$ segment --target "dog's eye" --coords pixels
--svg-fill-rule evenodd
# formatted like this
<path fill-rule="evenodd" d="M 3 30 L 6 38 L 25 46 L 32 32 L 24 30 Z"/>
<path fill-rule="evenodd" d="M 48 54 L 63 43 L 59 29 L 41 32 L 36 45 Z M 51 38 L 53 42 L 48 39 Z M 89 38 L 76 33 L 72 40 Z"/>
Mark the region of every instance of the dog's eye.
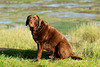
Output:
<path fill-rule="evenodd" d="M 28 17 L 28 19 L 31 19 L 31 17 Z"/>
<path fill-rule="evenodd" d="M 34 19 L 36 18 L 34 17 L 33 17 Z"/>

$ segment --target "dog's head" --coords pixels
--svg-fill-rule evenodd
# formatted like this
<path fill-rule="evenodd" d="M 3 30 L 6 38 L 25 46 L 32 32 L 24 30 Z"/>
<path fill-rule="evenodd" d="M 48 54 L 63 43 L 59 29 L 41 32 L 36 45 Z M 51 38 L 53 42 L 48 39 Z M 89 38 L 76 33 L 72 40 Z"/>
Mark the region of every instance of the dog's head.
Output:
<path fill-rule="evenodd" d="M 35 31 L 38 30 L 41 23 L 41 18 L 40 20 L 39 16 L 35 15 L 29 15 L 27 18 L 26 22 L 26 26 L 29 25 L 30 29 L 31 30 Z"/>

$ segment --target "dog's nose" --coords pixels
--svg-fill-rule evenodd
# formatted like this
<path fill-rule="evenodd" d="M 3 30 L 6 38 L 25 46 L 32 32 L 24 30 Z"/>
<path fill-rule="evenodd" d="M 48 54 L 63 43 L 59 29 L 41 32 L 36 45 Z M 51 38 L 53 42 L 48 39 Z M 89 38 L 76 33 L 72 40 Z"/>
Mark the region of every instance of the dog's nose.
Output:
<path fill-rule="evenodd" d="M 32 27 L 33 27 L 33 25 L 30 21 L 29 26 Z"/>

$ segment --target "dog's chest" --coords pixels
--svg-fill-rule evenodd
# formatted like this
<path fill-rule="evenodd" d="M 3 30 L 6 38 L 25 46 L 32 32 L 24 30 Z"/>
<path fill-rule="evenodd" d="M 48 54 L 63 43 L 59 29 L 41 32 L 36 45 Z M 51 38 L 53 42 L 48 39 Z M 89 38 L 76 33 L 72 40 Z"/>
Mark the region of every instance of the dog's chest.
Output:
<path fill-rule="evenodd" d="M 43 46 L 43 49 L 48 50 L 46 51 L 50 52 L 52 47 L 51 46 L 50 44 L 46 44 L 46 42 Z"/>

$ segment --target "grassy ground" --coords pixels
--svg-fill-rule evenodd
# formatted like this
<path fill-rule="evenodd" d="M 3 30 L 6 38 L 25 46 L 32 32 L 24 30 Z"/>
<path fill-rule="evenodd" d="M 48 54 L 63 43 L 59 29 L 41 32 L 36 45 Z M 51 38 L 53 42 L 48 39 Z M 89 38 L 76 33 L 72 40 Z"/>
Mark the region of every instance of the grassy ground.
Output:
<path fill-rule="evenodd" d="M 100 64 L 100 60 L 99 59 L 95 60 L 96 59 L 90 60 L 83 60 L 81 61 L 75 60 L 69 59 L 71 58 L 67 59 L 58 61 L 48 60 L 43 59 L 39 61 L 41 62 L 33 63 L 32 64 L 32 59 L 26 59 L 20 58 L 10 57 L 6 57 L 3 55 L 1 55 L 0 58 L 1 58 L 0 61 L 0 66 L 3 67 L 52 67 L 50 66 L 55 67 L 99 67 L 100 66 L 99 62 Z"/>
<path fill-rule="evenodd" d="M 50 3 L 45 0 L 42 0 L 45 2 L 36 4 L 40 6 L 36 7 L 34 6 L 32 7 L 11 7 L 13 6 L 1 7 L 0 10 L 0 18 L 6 20 L 4 19 L 9 19 L 14 21 L 12 23 L 0 24 L 0 67 L 100 67 L 100 34 L 99 36 L 100 31 L 100 27 L 93 23 L 94 24 L 88 24 L 90 21 L 90 23 L 94 22 L 99 24 L 100 20 L 100 15 L 99 2 L 100 0 L 93 0 L 94 2 L 93 1 L 94 6 L 92 7 L 82 7 L 68 8 L 64 8 L 64 6 L 56 8 L 54 7 L 43 7 L 43 5 L 48 4 L 58 4 L 65 3 L 69 2 L 70 3 L 85 4 L 92 4 L 92 1 L 91 3 L 77 2 L 81 0 L 54 0 L 51 2 Z M 17 21 L 20 19 L 26 19 L 26 17 L 30 14 L 34 14 L 39 15 L 40 18 L 48 22 L 48 23 L 56 28 L 64 34 L 66 34 L 71 35 L 71 39 L 70 42 L 72 46 L 73 52 L 75 56 L 79 56 L 83 58 L 84 59 L 80 61 L 78 60 L 72 60 L 71 58 L 67 58 L 64 60 L 57 61 L 57 60 L 46 59 L 44 58 L 48 57 L 48 52 L 44 51 L 41 58 L 40 62 L 35 63 L 31 62 L 35 59 L 36 59 L 37 53 L 37 46 L 35 42 L 34 42 L 32 38 L 31 33 L 27 27 L 25 27 L 25 21 Z M 96 14 L 96 16 L 94 17 L 64 17 L 60 18 L 59 16 L 49 16 L 49 12 L 47 13 L 40 14 L 37 12 L 48 11 L 46 10 L 51 10 L 53 14 L 53 12 L 65 12 L 69 11 L 73 12 L 86 13 Z M 6 2 L 8 5 L 13 4 L 19 4 L 20 6 L 21 2 L 23 4 L 33 4 L 40 0 L 2 0 L 4 1 L 0 1 L 1 6 L 3 3 L 5 6 Z M 1 50 L 1 48 L 5 48 L 8 50 Z M 66 1 L 67 2 L 62 2 L 62 1 Z M 58 2 L 59 1 L 61 2 Z M 73 1 L 75 2 L 72 2 Z M 10 11 L 12 12 L 9 12 Z M 19 27 L 16 27 L 17 26 Z"/>
<path fill-rule="evenodd" d="M 96 26 L 96 24 L 92 23 L 94 24 L 82 24 L 79 28 L 75 29 L 71 29 L 73 30 L 68 34 L 71 35 L 71 39 L 73 39 L 69 42 L 73 45 L 72 46 L 74 54 L 74 55 L 79 56 L 83 58 L 84 59 L 80 61 L 78 60 L 73 60 L 70 58 L 66 58 L 65 60 L 61 60 L 57 61 L 58 60 L 45 59 L 45 57 L 47 57 L 48 52 L 44 51 L 42 57 L 42 58 L 39 62 L 35 63 L 32 62 L 36 57 L 37 56 L 36 45 L 34 41 L 32 39 L 29 29 L 28 29 L 24 27 L 17 28 L 8 30 L 1 30 L 0 33 L 0 47 L 3 48 L 11 48 L 13 49 L 1 50 L 0 51 L 0 67 L 74 67 L 72 66 L 77 67 L 98 67 L 100 66 L 99 62 L 100 64 L 100 44 L 99 46 L 100 42 L 100 34 L 99 36 L 100 31 L 100 27 Z M 15 50 L 18 49 L 20 50 Z"/>

